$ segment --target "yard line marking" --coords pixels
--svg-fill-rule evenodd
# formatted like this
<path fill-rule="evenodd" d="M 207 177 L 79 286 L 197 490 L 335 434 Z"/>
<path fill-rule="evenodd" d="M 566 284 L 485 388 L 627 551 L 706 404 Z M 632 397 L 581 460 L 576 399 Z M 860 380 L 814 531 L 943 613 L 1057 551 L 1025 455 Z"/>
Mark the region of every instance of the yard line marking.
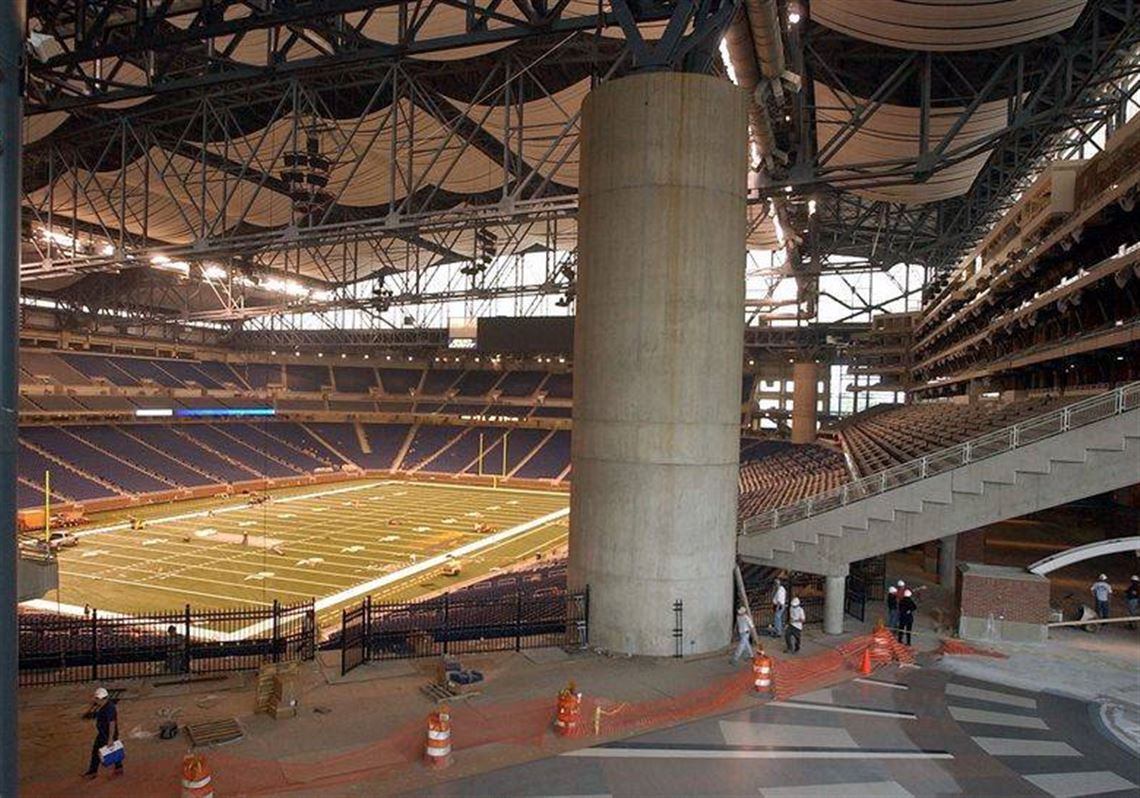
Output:
<path fill-rule="evenodd" d="M 98 556 L 102 554 L 108 554 L 109 552 L 104 549 L 95 549 L 82 552 L 80 555 L 83 558 L 89 558 Z"/>
<path fill-rule="evenodd" d="M 162 544 L 168 542 L 164 539 L 160 538 L 150 538 L 142 541 L 141 545 L 145 546 L 149 546 Z"/>
<path fill-rule="evenodd" d="M 1057 798 L 1069 798 L 1136 789 L 1137 785 L 1110 771 L 1084 771 L 1086 772 L 1044 773 L 1021 776 L 1040 789 Z"/>
<path fill-rule="evenodd" d="M 520 525 L 498 532 L 444 553 L 421 560 L 393 573 L 356 585 L 333 595 L 327 596 L 315 602 L 315 608 L 317 612 L 369 593 L 392 583 L 441 566 L 449 560 L 467 555 L 534 530 L 569 515 L 570 508 L 563 508 Z M 273 620 L 269 619 L 229 633 L 229 639 L 240 639 L 257 634 L 272 626 Z"/>
<path fill-rule="evenodd" d="M 912 798 L 913 794 L 894 781 L 883 781 L 879 782 L 840 783 L 760 788 L 759 792 L 763 798 L 846 798 L 850 796 L 858 796 L 862 798 Z"/>
<path fill-rule="evenodd" d="M 247 575 L 243 581 L 248 581 L 252 580 L 261 581 L 275 576 L 275 573 L 270 571 L 263 571 L 248 575 Z"/>
<path fill-rule="evenodd" d="M 239 527 L 247 527 L 256 525 L 261 522 L 255 520 L 249 520 L 245 521 L 241 521 L 237 523 Z"/>
<path fill-rule="evenodd" d="M 1082 757 L 1082 753 L 1061 741 L 1033 739 L 1025 739 L 990 737 L 972 737 L 973 741 L 987 753 L 994 756 L 1075 757 Z"/>

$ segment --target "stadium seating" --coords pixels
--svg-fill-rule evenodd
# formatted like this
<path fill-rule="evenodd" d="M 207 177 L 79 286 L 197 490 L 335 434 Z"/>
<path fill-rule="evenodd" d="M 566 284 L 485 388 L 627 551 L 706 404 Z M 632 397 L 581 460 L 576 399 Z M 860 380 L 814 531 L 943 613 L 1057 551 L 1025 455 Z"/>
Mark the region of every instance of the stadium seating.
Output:
<path fill-rule="evenodd" d="M 46 472 L 51 472 L 52 491 L 69 500 L 80 501 L 108 498 L 118 495 L 115 491 L 78 472 L 73 467 L 48 458 L 21 440 L 19 447 L 17 460 L 19 475 L 32 484 L 42 484 Z M 29 496 L 30 506 L 38 506 L 42 501 L 42 494 L 33 499 Z"/>
<path fill-rule="evenodd" d="M 568 399 L 572 398 L 573 390 L 572 375 L 567 373 L 560 374 L 550 374 L 543 385 L 543 389 L 548 397 L 553 398 L 563 398 Z"/>
<path fill-rule="evenodd" d="M 816 444 L 795 445 L 777 442 L 765 452 L 754 452 L 756 458 L 743 463 L 740 470 L 739 518 L 744 519 L 770 508 L 792 503 L 839 486 L 850 478 L 842 453 Z"/>
<path fill-rule="evenodd" d="M 173 487 L 171 483 L 143 470 L 143 466 L 136 466 L 112 452 L 98 447 L 84 438 L 82 429 L 77 429 L 74 434 L 66 427 L 31 427 L 21 431 L 20 436 L 27 442 L 56 458 L 74 465 L 85 474 L 98 475 L 100 479 L 116 486 L 126 493 L 144 493 L 167 490 Z"/>
<path fill-rule="evenodd" d="M 418 394 L 422 396 L 442 396 L 447 395 L 449 391 L 465 373 L 461 370 L 447 369 L 431 369 L 425 375 Z"/>
<path fill-rule="evenodd" d="M 422 370 L 416 369 L 400 369 L 384 368 L 379 371 L 380 381 L 385 393 L 395 396 L 407 396 L 417 389 L 423 376 Z"/>
<path fill-rule="evenodd" d="M 565 430 L 557 430 L 515 473 L 515 477 L 531 479 L 555 479 L 570 465 L 570 432 Z"/>
<path fill-rule="evenodd" d="M 971 405 L 942 402 L 920 403 L 882 411 L 872 407 L 870 412 L 851 418 L 837 428 L 844 446 L 853 458 L 859 473 L 864 476 L 1010 425 L 1022 419 L 1046 412 L 1065 403 L 1060 398 L 1039 397 L 1015 402 L 982 401 Z"/>
<path fill-rule="evenodd" d="M 335 366 L 332 370 L 335 389 L 340 392 L 369 394 L 370 389 L 377 385 L 376 372 L 371 368 Z"/>
<path fill-rule="evenodd" d="M 449 444 L 464 432 L 467 428 L 448 425 L 422 425 L 416 432 L 403 459 L 402 468 L 406 470 L 414 470 L 427 464 L 429 460 L 437 456 L 445 446 Z"/>
<path fill-rule="evenodd" d="M 512 371 L 505 374 L 498 386 L 501 395 L 513 397 L 528 397 L 533 395 L 543 383 L 546 376 L 545 372 L 533 371 Z"/>

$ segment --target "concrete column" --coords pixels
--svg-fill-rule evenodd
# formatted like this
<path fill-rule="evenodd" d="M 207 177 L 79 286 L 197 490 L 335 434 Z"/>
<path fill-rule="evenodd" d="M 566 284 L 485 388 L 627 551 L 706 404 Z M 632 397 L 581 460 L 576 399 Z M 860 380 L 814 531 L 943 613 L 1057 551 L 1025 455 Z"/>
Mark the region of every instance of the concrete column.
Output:
<path fill-rule="evenodd" d="M 796 443 L 813 443 L 816 439 L 819 364 L 812 362 L 796 362 L 793 366 L 793 397 L 791 442 Z"/>
<path fill-rule="evenodd" d="M 824 633 L 830 635 L 839 635 L 843 633 L 844 607 L 846 584 L 846 574 L 842 575 L 829 575 L 825 577 L 825 591 L 823 629 Z"/>
<path fill-rule="evenodd" d="M 661 72 L 640 74 L 605 83 L 590 93 L 583 106 L 575 356 L 575 389 L 570 544 L 570 583 L 590 586 L 590 641 L 605 650 L 666 657 L 675 653 L 673 602 L 683 600 L 683 653 L 709 652 L 729 643 L 733 608 L 741 364 L 743 355 L 743 290 L 745 257 L 746 105 L 744 95 L 729 82 L 700 75 Z"/>
<path fill-rule="evenodd" d="M 939 582 L 941 586 L 954 589 L 956 578 L 957 556 L 957 535 L 951 535 L 940 539 L 940 545 L 938 563 Z"/>

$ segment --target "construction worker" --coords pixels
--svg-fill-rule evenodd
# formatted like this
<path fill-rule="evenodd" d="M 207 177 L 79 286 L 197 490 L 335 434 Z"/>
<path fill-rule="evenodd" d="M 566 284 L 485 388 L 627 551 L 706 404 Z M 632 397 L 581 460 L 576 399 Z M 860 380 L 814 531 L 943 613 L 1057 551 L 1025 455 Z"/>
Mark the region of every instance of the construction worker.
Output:
<path fill-rule="evenodd" d="M 886 601 L 888 612 L 887 628 L 893 632 L 897 629 L 899 617 L 898 604 L 898 588 L 892 585 L 888 588 L 888 592 Z"/>
<path fill-rule="evenodd" d="M 784 629 L 784 613 L 787 600 L 787 591 L 781 580 L 777 577 L 775 584 L 772 600 L 773 610 L 773 620 L 772 629 L 776 637 L 782 637 Z"/>
<path fill-rule="evenodd" d="M 1098 616 L 1102 619 L 1107 619 L 1110 613 L 1109 600 L 1112 593 L 1112 587 L 1108 584 L 1106 574 L 1101 573 L 1098 578 L 1098 581 L 1094 582 L 1090 589 L 1094 597 Z"/>
<path fill-rule="evenodd" d="M 1137 617 L 1140 613 L 1140 575 L 1131 575 L 1130 583 L 1125 593 L 1125 598 L 1128 614 L 1132 617 Z M 1133 621 L 1129 623 L 1129 628 L 1136 628 L 1136 623 Z"/>
<path fill-rule="evenodd" d="M 789 612 L 789 622 L 785 632 L 785 653 L 796 653 L 800 650 L 803 627 L 806 619 L 806 614 L 798 597 L 792 597 Z"/>
<path fill-rule="evenodd" d="M 899 642 L 911 646 L 911 632 L 917 607 L 911 589 L 904 589 L 899 601 L 897 638 Z"/>
<path fill-rule="evenodd" d="M 755 632 L 755 625 L 745 606 L 738 606 L 736 617 L 736 631 L 738 639 L 734 655 L 730 661 L 734 664 L 738 663 L 741 657 L 746 653 L 749 660 L 753 658 L 753 650 L 751 642 L 752 637 Z"/>
<path fill-rule="evenodd" d="M 101 762 L 100 749 L 108 744 L 113 740 L 119 739 L 119 727 L 117 713 L 116 702 L 110 699 L 107 689 L 103 687 L 95 689 L 94 702 L 91 709 L 94 716 L 96 728 L 96 736 L 92 746 L 88 769 L 81 775 L 88 780 L 96 778 Z M 120 762 L 115 764 L 112 776 L 123 775 L 123 764 Z"/>

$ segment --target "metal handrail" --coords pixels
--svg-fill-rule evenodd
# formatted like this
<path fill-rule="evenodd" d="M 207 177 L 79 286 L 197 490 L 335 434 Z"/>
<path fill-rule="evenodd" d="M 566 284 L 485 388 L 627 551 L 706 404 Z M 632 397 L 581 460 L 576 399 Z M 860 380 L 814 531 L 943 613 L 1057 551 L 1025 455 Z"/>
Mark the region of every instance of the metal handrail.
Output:
<path fill-rule="evenodd" d="M 765 511 L 745 520 L 742 526 L 742 534 L 778 528 L 926 478 L 939 475 L 978 461 L 1022 447 L 1075 428 L 1087 425 L 1140 407 L 1140 382 L 1132 382 L 1106 392 L 926 455 L 784 506 Z"/>

